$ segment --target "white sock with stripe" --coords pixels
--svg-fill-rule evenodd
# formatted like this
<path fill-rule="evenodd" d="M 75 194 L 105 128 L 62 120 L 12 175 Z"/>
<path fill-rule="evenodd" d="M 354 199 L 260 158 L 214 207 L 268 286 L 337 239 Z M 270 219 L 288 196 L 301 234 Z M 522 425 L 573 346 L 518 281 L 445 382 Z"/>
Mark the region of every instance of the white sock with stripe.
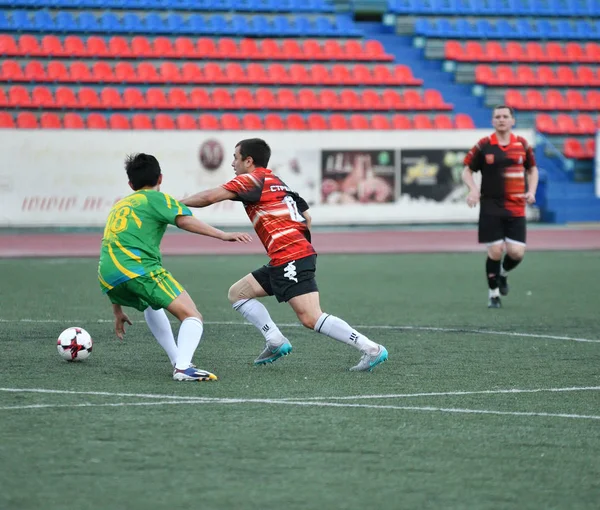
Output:
<path fill-rule="evenodd" d="M 203 333 L 203 324 L 201 320 L 195 317 L 187 317 L 181 324 L 178 335 L 177 344 L 178 345 L 176 363 L 175 368 L 182 370 L 189 368 L 195 351 L 199 344 Z"/>
<path fill-rule="evenodd" d="M 170 360 L 172 365 L 176 365 L 177 349 L 171 325 L 164 309 L 155 310 L 149 307 L 144 311 L 144 317 L 149 328 L 153 335 L 161 346 L 166 352 Z"/>
<path fill-rule="evenodd" d="M 247 320 L 255 326 L 263 335 L 267 343 L 272 346 L 278 346 L 284 343 L 285 339 L 278 327 L 272 320 L 268 311 L 264 305 L 255 299 L 243 299 L 237 301 L 233 304 L 233 308 L 240 313 Z"/>
<path fill-rule="evenodd" d="M 354 347 L 357 349 L 370 355 L 375 355 L 379 350 L 379 345 L 358 332 L 343 320 L 335 316 L 323 313 L 317 321 L 313 330 L 336 340 Z"/>

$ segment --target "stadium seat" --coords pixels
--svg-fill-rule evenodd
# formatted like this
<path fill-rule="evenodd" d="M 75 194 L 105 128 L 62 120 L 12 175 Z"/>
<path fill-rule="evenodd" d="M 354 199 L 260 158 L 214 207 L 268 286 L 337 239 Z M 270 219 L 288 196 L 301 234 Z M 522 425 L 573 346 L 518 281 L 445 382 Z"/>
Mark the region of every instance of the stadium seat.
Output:
<path fill-rule="evenodd" d="M 64 56 L 64 51 L 60 39 L 53 35 L 48 35 L 41 38 L 41 44 L 35 36 L 27 34 L 24 34 L 19 37 L 18 44 L 18 54 L 31 57 L 44 56 Z"/>
<path fill-rule="evenodd" d="M 170 115 L 162 113 L 158 113 L 154 119 L 154 123 L 155 129 L 160 130 L 173 130 L 177 128 L 173 119 Z"/>
<path fill-rule="evenodd" d="M 108 129 L 108 124 L 105 116 L 97 113 L 90 113 L 87 117 L 87 129 Z M 67 116 L 71 114 L 66 114 L 64 120 L 65 128 L 68 127 L 79 129 L 80 127 L 78 123 L 80 120 L 82 123 L 83 128 L 83 122 L 79 117 L 79 121 L 74 120 L 73 121 L 73 125 L 67 126 Z"/>
<path fill-rule="evenodd" d="M 472 119 L 468 114 L 458 113 L 455 117 L 454 121 L 456 129 L 475 129 L 474 123 Z"/>
<path fill-rule="evenodd" d="M 108 63 L 104 62 L 95 62 L 92 66 L 92 77 L 95 82 L 104 83 L 109 83 L 117 81 L 115 77 L 114 72 L 112 68 Z"/>
<path fill-rule="evenodd" d="M 587 109 L 586 101 L 583 95 L 580 91 L 571 89 L 565 92 L 565 101 L 567 109 L 582 110 Z"/>
<path fill-rule="evenodd" d="M 204 109 L 213 108 L 213 101 L 210 96 L 207 90 L 203 88 L 195 88 L 190 91 L 189 96 L 189 101 L 188 106 L 197 109 Z"/>
<path fill-rule="evenodd" d="M 578 114 L 574 122 L 579 134 L 595 134 L 597 129 L 596 123 L 591 115 L 587 114 Z M 600 126 L 597 128 L 600 129 Z"/>
<path fill-rule="evenodd" d="M 213 115 L 206 114 L 200 115 L 199 121 L 200 129 L 215 130 L 220 129 L 220 124 L 218 119 Z"/>
<path fill-rule="evenodd" d="M 62 125 L 60 117 L 56 113 L 44 112 L 40 118 L 40 127 L 44 129 L 61 129 Z"/>
<path fill-rule="evenodd" d="M 433 125 L 430 118 L 426 115 L 422 114 L 418 114 L 413 117 L 413 129 L 434 129 Z"/>
<path fill-rule="evenodd" d="M 66 82 L 70 81 L 69 74 L 65 65 L 65 64 L 59 61 L 50 61 L 47 65 L 46 73 L 48 80 L 56 82 Z"/>
<path fill-rule="evenodd" d="M 182 58 L 193 59 L 199 57 L 197 48 L 191 38 L 185 37 L 177 37 L 173 43 L 174 55 L 178 58 Z"/>
<path fill-rule="evenodd" d="M 276 107 L 280 109 L 294 109 L 298 108 L 298 101 L 296 96 L 293 90 L 289 89 L 279 89 L 276 94 Z"/>
<path fill-rule="evenodd" d="M 563 150 L 565 157 L 575 159 L 584 159 L 586 155 L 585 150 L 582 146 L 578 139 L 574 138 L 567 138 L 564 143 Z"/>
<path fill-rule="evenodd" d="M 329 118 L 329 125 L 332 130 L 345 130 L 349 129 L 348 121 L 344 115 L 338 114 L 332 114 Z"/>
<path fill-rule="evenodd" d="M 263 123 L 260 117 L 256 114 L 246 114 L 242 116 L 242 121 L 241 128 L 247 130 L 263 130 Z"/>
<path fill-rule="evenodd" d="M 556 127 L 554 123 L 554 119 L 550 115 L 546 114 L 538 114 L 535 120 L 535 124 L 536 130 L 542 133 L 553 134 L 556 132 Z"/>
<path fill-rule="evenodd" d="M 212 99 L 213 107 L 219 109 L 232 109 L 234 106 L 233 100 L 228 89 L 220 88 L 214 88 L 211 95 Z M 221 119 L 222 126 L 225 126 L 223 119 Z M 224 128 L 227 129 L 232 129 L 230 128 Z"/>
<path fill-rule="evenodd" d="M 556 133 L 563 134 L 576 134 L 580 133 L 578 126 L 576 126 L 574 120 L 570 115 L 564 114 L 557 114 L 555 121 L 556 129 Z"/>
<path fill-rule="evenodd" d="M 385 60 L 390 61 L 395 60 L 393 56 L 387 54 L 381 42 L 377 40 L 368 40 L 365 41 L 362 55 L 367 59 L 372 60 Z M 351 43 L 352 45 L 356 41 L 346 41 L 346 53 L 351 56 L 355 53 L 349 51 Z"/>
<path fill-rule="evenodd" d="M 77 113 L 71 112 L 67 112 L 63 117 L 63 125 L 65 129 L 84 129 L 85 127 L 84 122 L 81 116 Z M 98 114 L 90 114 L 90 117 L 94 115 L 101 116 Z M 106 123 L 105 123 L 102 129 L 106 129 Z M 88 124 L 89 129 L 94 127 Z"/>
<path fill-rule="evenodd" d="M 31 97 L 31 101 L 32 105 L 41 108 L 51 108 L 55 106 L 53 94 L 47 87 L 43 86 L 37 86 L 32 90 Z"/>
<path fill-rule="evenodd" d="M 252 93 L 249 89 L 242 87 L 235 89 L 233 96 L 233 101 L 235 108 L 242 109 L 254 109 L 258 107 Z"/>
<path fill-rule="evenodd" d="M 71 81 L 82 83 L 86 83 L 93 82 L 93 76 L 88 66 L 85 62 L 73 62 L 69 68 L 69 77 Z"/>
<path fill-rule="evenodd" d="M 21 86 L 12 86 L 9 90 L 8 101 L 9 105 L 15 107 L 22 108 L 31 106 L 31 99 L 28 91 L 25 87 Z"/>
<path fill-rule="evenodd" d="M 16 128 L 16 125 L 12 116 L 10 113 L 0 111 L 0 128 L 7 128 L 9 129 Z"/>
<path fill-rule="evenodd" d="M 327 89 L 323 89 L 318 93 L 318 97 L 317 101 L 320 109 L 330 110 L 334 110 L 339 109 L 344 107 L 340 103 L 338 95 L 333 90 Z"/>
<path fill-rule="evenodd" d="M 77 96 L 78 96 L 78 103 L 80 107 L 88 109 L 94 109 L 101 108 L 102 104 L 96 90 L 92 88 L 87 87 L 83 87 L 79 89 Z"/>
<path fill-rule="evenodd" d="M 137 130 L 150 130 L 154 128 L 152 121 L 148 115 L 144 114 L 134 114 L 131 119 L 131 128 Z"/>
<path fill-rule="evenodd" d="M 178 56 L 171 42 L 171 40 L 166 37 L 159 36 L 153 40 L 152 45 L 153 55 L 157 58 L 175 58 Z"/>
<path fill-rule="evenodd" d="M 41 62 L 36 60 L 30 60 L 25 66 L 23 70 L 23 74 L 24 80 L 34 82 L 41 82 L 46 81 L 46 72 Z"/>
<path fill-rule="evenodd" d="M 452 120 L 448 115 L 443 114 L 439 114 L 434 116 L 433 121 L 433 125 L 434 129 L 449 130 L 454 128 Z"/>
<path fill-rule="evenodd" d="M 225 130 L 239 130 L 243 127 L 237 115 L 230 113 L 226 113 L 221 116 L 221 128 Z"/>
<path fill-rule="evenodd" d="M 404 108 L 410 110 L 417 110 L 425 108 L 425 107 L 420 94 L 416 90 L 412 90 L 408 89 L 410 90 L 405 90 L 403 94 L 403 98 Z"/>
<path fill-rule="evenodd" d="M 590 159 L 594 158 L 596 151 L 596 141 L 594 138 L 590 138 L 585 140 L 583 148 L 584 150 L 584 157 Z"/>
<path fill-rule="evenodd" d="M 371 129 L 382 130 L 387 130 L 391 129 L 390 123 L 386 116 L 379 114 L 378 114 L 371 116 L 370 125 Z"/>
<path fill-rule="evenodd" d="M 100 97 L 103 108 L 112 109 L 120 109 L 124 107 L 122 99 L 118 89 L 111 87 L 107 87 L 102 89 L 100 93 Z M 117 118 L 116 122 L 120 122 L 120 118 Z M 110 122 L 112 126 L 112 116 Z M 128 129 L 127 127 L 122 129 Z"/>
<path fill-rule="evenodd" d="M 405 108 L 403 99 L 401 95 L 396 91 L 392 89 L 388 89 L 383 91 L 382 96 L 383 105 L 385 109 L 390 110 L 397 110 Z"/>
<path fill-rule="evenodd" d="M 239 43 L 239 58 L 251 60 L 258 60 L 264 58 L 259 47 L 257 43 L 254 39 L 242 39 Z M 269 58 L 274 58 L 273 56 Z"/>
<path fill-rule="evenodd" d="M 278 130 L 280 131 L 285 129 L 285 124 L 283 120 L 279 114 L 266 114 L 264 118 L 264 128 L 267 130 Z"/>
<path fill-rule="evenodd" d="M 182 130 L 194 130 L 199 129 L 195 118 L 190 114 L 178 114 L 176 118 L 176 123 L 177 129 Z M 200 119 L 200 129 L 218 129 L 218 122 L 214 116 L 210 115 L 203 115 Z M 211 125 L 211 122 L 214 122 L 214 127 L 206 127 Z"/>
<path fill-rule="evenodd" d="M 109 123 L 110 129 L 121 130 L 127 130 L 131 129 L 131 126 L 129 120 L 124 114 L 115 113 L 110 115 L 109 119 Z"/>
<path fill-rule="evenodd" d="M 167 109 L 171 106 L 168 101 L 162 88 L 150 88 L 146 90 L 145 99 L 145 103 L 147 108 L 156 109 Z"/>
<path fill-rule="evenodd" d="M 88 51 L 86 46 L 83 41 L 79 36 L 70 35 L 65 38 L 63 44 L 65 53 L 73 57 L 84 57 L 88 56 Z"/>
<path fill-rule="evenodd" d="M 140 89 L 128 87 L 123 90 L 122 98 L 124 107 L 133 110 L 143 109 L 146 108 L 146 102 L 145 98 Z"/>
<path fill-rule="evenodd" d="M 20 65 L 17 61 L 11 60 L 6 60 L 2 62 L 1 74 L 3 81 L 24 81 L 25 79 L 23 72 Z"/>
<path fill-rule="evenodd" d="M 73 89 L 62 86 L 55 88 L 55 100 L 56 106 L 60 108 L 67 109 L 77 108 L 79 105 L 78 99 L 75 94 Z"/>
<path fill-rule="evenodd" d="M 155 57 L 154 51 L 150 42 L 145 36 L 138 36 L 133 37 L 130 42 L 131 51 L 133 57 L 138 58 L 150 58 Z"/>
<path fill-rule="evenodd" d="M 19 49 L 16 41 L 12 35 L 8 34 L 0 34 L 0 55 L 7 56 L 15 56 L 23 54 L 27 55 L 26 51 L 22 53 Z M 37 46 L 37 41 L 35 38 L 34 40 Z"/>
<path fill-rule="evenodd" d="M 22 129 L 36 129 L 39 127 L 37 119 L 33 113 L 29 112 L 21 112 L 17 114 L 17 126 Z"/>
<path fill-rule="evenodd" d="M 369 130 L 369 120 L 364 115 L 358 114 L 351 114 L 349 121 L 349 125 L 350 129 L 361 130 Z"/>
<path fill-rule="evenodd" d="M 398 130 L 405 130 L 412 129 L 412 123 L 410 118 L 405 115 L 395 114 L 392 118 L 392 128 Z"/>
<path fill-rule="evenodd" d="M 289 114 L 286 119 L 286 128 L 289 130 L 305 130 L 308 128 L 307 124 L 302 116 L 298 114 Z"/>
<path fill-rule="evenodd" d="M 313 130 L 325 130 L 329 129 L 327 122 L 322 115 L 313 113 L 308 115 L 307 120 L 308 129 Z"/>
<path fill-rule="evenodd" d="M 129 58 L 133 57 L 128 40 L 121 36 L 112 36 L 109 40 L 108 50 L 111 56 L 117 58 Z"/>
<path fill-rule="evenodd" d="M 552 110 L 562 110 L 566 109 L 566 105 L 565 100 L 561 92 L 557 90 L 548 90 L 545 94 L 545 102 L 547 109 Z"/>
<path fill-rule="evenodd" d="M 152 83 L 160 83 L 160 77 L 155 66 L 151 63 L 147 62 L 143 62 L 138 65 L 136 69 L 137 81 L 149 84 Z"/>
<path fill-rule="evenodd" d="M 98 58 L 106 58 L 111 56 L 110 51 L 105 41 L 102 37 L 96 36 L 89 36 L 86 42 L 87 54 L 90 56 L 95 56 Z"/>

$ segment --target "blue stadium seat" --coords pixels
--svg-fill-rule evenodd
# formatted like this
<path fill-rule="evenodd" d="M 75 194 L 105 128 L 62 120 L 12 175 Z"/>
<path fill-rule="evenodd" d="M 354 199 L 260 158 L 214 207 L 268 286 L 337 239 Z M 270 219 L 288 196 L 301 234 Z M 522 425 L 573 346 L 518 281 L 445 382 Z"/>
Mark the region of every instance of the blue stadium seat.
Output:
<path fill-rule="evenodd" d="M 230 20 L 232 33 L 243 36 L 252 35 L 258 33 L 262 32 L 255 27 L 254 18 L 248 18 L 242 15 L 233 15 Z M 252 21 L 252 23 L 249 22 Z"/>
<path fill-rule="evenodd" d="M 430 37 L 435 35 L 437 31 L 437 27 L 433 23 L 426 19 L 418 18 L 415 22 L 415 34 L 421 36 L 426 37 Z"/>
<path fill-rule="evenodd" d="M 167 31 L 172 33 L 179 34 L 184 34 L 190 32 L 190 28 L 188 24 L 183 17 L 179 14 L 174 14 L 172 13 L 165 17 L 164 24 Z M 203 29 L 198 32 L 202 33 Z"/>
<path fill-rule="evenodd" d="M 83 12 L 79 14 L 77 21 L 78 27 L 79 32 L 97 32 L 101 31 L 99 25 L 98 20 L 94 14 L 87 12 Z"/>
<path fill-rule="evenodd" d="M 121 32 L 130 33 L 143 33 L 145 32 L 142 21 L 138 15 L 134 13 L 125 13 L 121 20 L 120 29 L 118 24 L 115 28 Z M 113 14 L 108 12 L 105 16 L 108 14 Z"/>
<path fill-rule="evenodd" d="M 206 20 L 207 22 L 207 28 L 210 33 L 221 35 L 233 35 L 232 31 L 229 26 L 224 16 L 220 15 L 209 16 Z"/>
<path fill-rule="evenodd" d="M 455 8 L 455 14 L 466 15 L 477 15 L 477 8 L 475 4 L 470 0 L 456 0 L 455 3 L 456 7 Z"/>
<path fill-rule="evenodd" d="M 293 37 L 302 34 L 299 34 L 297 26 L 285 15 L 278 15 L 273 18 L 272 21 L 275 33 L 279 36 L 289 37 Z"/>
<path fill-rule="evenodd" d="M 149 33 L 158 34 L 168 33 L 168 29 L 164 24 L 163 19 L 159 14 L 155 13 L 150 13 L 145 16 L 144 21 L 145 31 Z"/>
<path fill-rule="evenodd" d="M 30 31 L 34 30 L 34 25 L 29 18 L 27 11 L 20 10 L 16 10 L 11 12 L 11 19 L 10 26 L 13 30 L 22 31 Z M 36 27 L 35 30 L 42 30 Z"/>
<path fill-rule="evenodd" d="M 42 32 L 52 32 L 55 28 L 54 21 L 52 17 L 49 12 L 43 10 L 35 12 L 33 16 L 33 25 L 31 29 Z M 24 26 L 21 30 L 25 30 Z"/>
<path fill-rule="evenodd" d="M 269 36 L 277 35 L 277 32 L 266 17 L 262 15 L 256 15 L 252 17 L 252 28 L 255 34 Z"/>
<path fill-rule="evenodd" d="M 357 26 L 351 18 L 343 15 L 338 15 L 340 16 L 336 16 L 336 25 L 338 34 L 342 36 L 363 36 L 363 31 L 357 27 Z"/>
<path fill-rule="evenodd" d="M 215 11 L 229 11 L 234 9 L 234 0 L 211 0 L 212 4 L 212 10 Z"/>
<path fill-rule="evenodd" d="M 4 12 L 0 11 L 0 30 L 4 31 L 8 31 L 11 27 L 11 25 Z"/>
<path fill-rule="evenodd" d="M 73 32 L 77 31 L 77 24 L 75 19 L 71 13 L 62 11 L 58 12 L 54 20 L 55 30 L 62 32 Z"/>
<path fill-rule="evenodd" d="M 206 22 L 204 17 L 198 14 L 192 14 L 187 20 L 187 27 L 188 33 L 197 34 L 205 34 L 209 33 L 208 26 Z"/>
<path fill-rule="evenodd" d="M 123 25 L 124 25 L 114 13 L 107 12 L 100 16 L 99 20 L 99 27 L 101 31 L 109 33 L 120 33 L 124 31 Z M 80 14 L 80 27 L 82 23 L 81 15 Z M 88 21 L 91 23 L 91 20 Z"/>

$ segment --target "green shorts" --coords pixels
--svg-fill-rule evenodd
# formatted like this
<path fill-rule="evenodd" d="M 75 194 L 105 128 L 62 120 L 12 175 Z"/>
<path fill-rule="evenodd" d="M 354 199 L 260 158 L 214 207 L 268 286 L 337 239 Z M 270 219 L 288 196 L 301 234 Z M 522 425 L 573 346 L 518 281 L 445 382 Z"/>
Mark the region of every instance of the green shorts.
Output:
<path fill-rule="evenodd" d="M 107 292 L 109 298 L 111 303 L 134 308 L 140 311 L 143 311 L 150 306 L 155 310 L 163 308 L 166 309 L 174 300 L 178 296 L 184 291 L 183 287 L 174 279 L 168 271 L 164 270 L 152 271 L 149 275 L 145 275 L 123 282 Z"/>

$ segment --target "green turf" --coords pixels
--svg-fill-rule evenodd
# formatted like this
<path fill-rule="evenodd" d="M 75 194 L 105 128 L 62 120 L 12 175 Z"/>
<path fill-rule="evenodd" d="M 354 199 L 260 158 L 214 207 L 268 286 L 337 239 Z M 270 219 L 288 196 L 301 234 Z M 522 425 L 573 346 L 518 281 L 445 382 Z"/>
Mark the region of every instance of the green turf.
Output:
<path fill-rule="evenodd" d="M 177 383 L 171 380 L 167 358 L 147 331 L 142 314 L 132 311 L 134 322 L 122 344 L 112 337 L 110 308 L 95 279 L 96 260 L 0 260 L 2 291 L 0 295 L 0 388 L 105 392 L 109 395 L 0 391 L 0 510 L 46 509 L 50 510 L 203 508 L 220 509 L 561 509 L 598 508 L 600 499 L 600 418 L 600 388 L 599 256 L 597 252 L 531 253 L 510 278 L 511 290 L 502 310 L 487 310 L 483 254 L 347 256 L 319 256 L 318 277 L 324 311 L 339 315 L 388 348 L 391 360 L 370 374 L 347 372 L 359 357 L 355 350 L 302 328 L 287 305 L 267 302 L 272 315 L 295 345 L 292 355 L 268 367 L 252 367 L 252 361 L 262 348 L 262 336 L 231 310 L 225 295 L 230 284 L 265 261 L 263 257 L 168 257 L 164 263 L 192 294 L 206 320 L 205 335 L 194 362 L 220 376 L 218 383 Z M 87 328 L 95 342 L 91 359 L 77 365 L 60 361 L 54 342 L 61 330 L 74 324 Z M 500 393 L 506 389 L 558 389 L 577 387 L 588 390 Z M 469 394 L 396 396 L 436 392 Z M 116 394 L 165 395 L 160 399 Z M 212 398 L 187 402 L 172 397 Z M 572 341 L 551 336 L 593 340 L 597 342 Z M 497 333 L 530 333 L 531 337 Z M 370 398 L 334 399 L 362 395 Z"/>

